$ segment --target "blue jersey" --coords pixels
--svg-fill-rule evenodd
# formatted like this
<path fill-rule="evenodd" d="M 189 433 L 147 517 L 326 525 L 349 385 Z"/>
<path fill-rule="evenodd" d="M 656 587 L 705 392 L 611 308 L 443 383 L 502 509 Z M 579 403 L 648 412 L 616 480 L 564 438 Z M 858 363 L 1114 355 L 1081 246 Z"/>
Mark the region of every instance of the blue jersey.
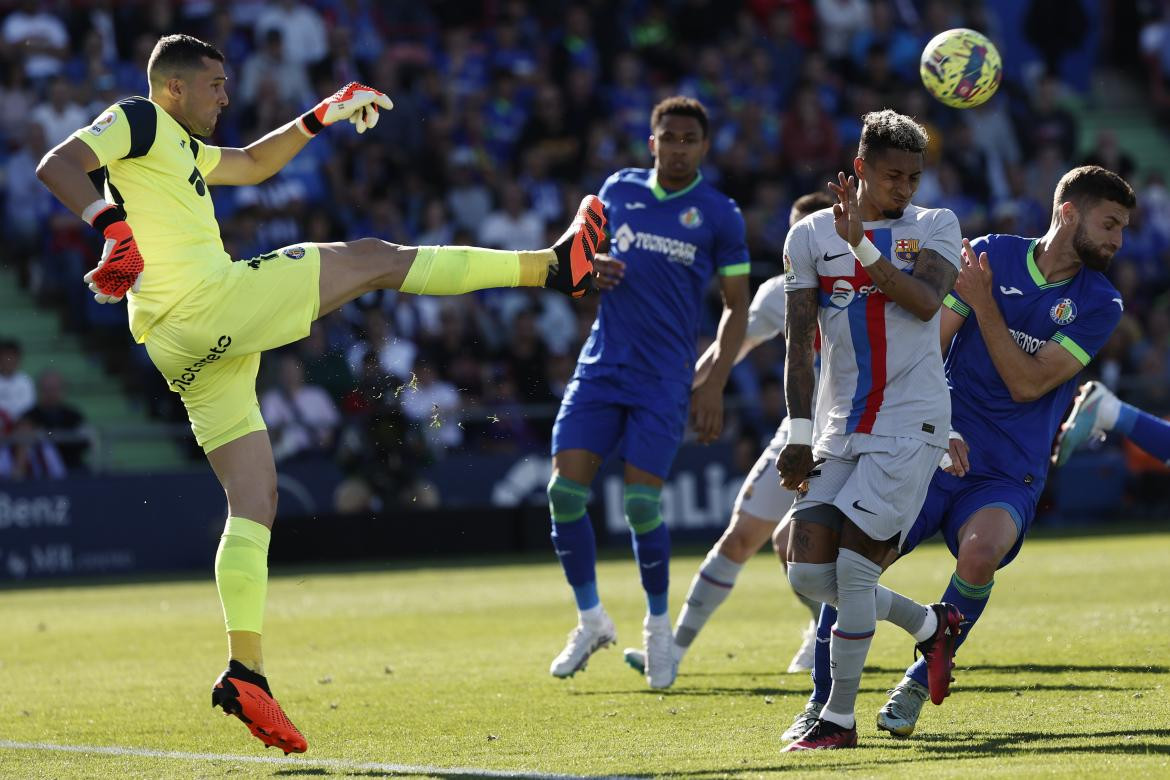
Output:
<path fill-rule="evenodd" d="M 701 173 L 689 187 L 670 193 L 658 186 L 653 169 L 624 169 L 610 176 L 598 194 L 606 207 L 611 255 L 627 263 L 622 284 L 602 295 L 598 316 L 578 358 L 577 376 L 587 377 L 626 367 L 660 377 L 690 384 L 693 374 L 703 293 L 715 273 L 727 276 L 748 274 L 750 269 L 743 216 L 735 202 L 702 180 Z"/>
<path fill-rule="evenodd" d="M 961 433 L 971 448 L 971 473 L 998 476 L 1030 486 L 1037 497 L 1045 481 L 1052 443 L 1077 385 L 1074 377 L 1033 402 L 1014 402 L 1007 387 L 994 366 L 969 306 L 952 293 L 944 304 L 967 319 L 955 336 L 944 363 L 951 391 L 952 429 Z M 971 242 L 976 255 L 986 250 L 993 274 L 994 296 L 1013 338 L 1029 355 L 1034 355 L 1050 340 L 1060 344 L 1084 365 L 1104 345 L 1119 321 L 1123 308 L 1121 295 L 1101 273 L 1085 267 L 1068 280 L 1048 284 L 1034 262 L 1034 250 L 1039 240 L 1009 235 L 988 235 Z"/>

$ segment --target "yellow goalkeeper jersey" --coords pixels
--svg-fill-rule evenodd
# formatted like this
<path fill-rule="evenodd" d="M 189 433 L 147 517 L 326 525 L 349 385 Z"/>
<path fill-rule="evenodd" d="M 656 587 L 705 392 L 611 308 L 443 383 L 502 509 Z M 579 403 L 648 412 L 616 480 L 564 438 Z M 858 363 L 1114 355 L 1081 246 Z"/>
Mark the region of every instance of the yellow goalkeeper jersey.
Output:
<path fill-rule="evenodd" d="M 128 294 L 129 327 L 136 341 L 142 344 L 153 325 L 179 300 L 232 260 L 224 249 L 205 177 L 220 163 L 221 149 L 197 140 L 159 105 L 141 96 L 118 101 L 89 125 L 73 134 L 93 150 L 103 169 L 94 173 L 104 179 L 105 198 L 123 206 L 144 261 L 144 270 L 139 280 L 139 289 Z"/>

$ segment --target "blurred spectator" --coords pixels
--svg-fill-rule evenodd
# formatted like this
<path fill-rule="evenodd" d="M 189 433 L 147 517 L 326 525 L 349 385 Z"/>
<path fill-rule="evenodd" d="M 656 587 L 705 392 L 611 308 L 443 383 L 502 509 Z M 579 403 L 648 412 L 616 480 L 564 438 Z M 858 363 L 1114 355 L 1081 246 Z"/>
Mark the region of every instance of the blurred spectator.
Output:
<path fill-rule="evenodd" d="M 84 457 L 91 445 L 92 432 L 86 424 L 84 417 L 79 410 L 65 400 L 66 383 L 64 377 L 57 371 L 48 368 L 39 375 L 37 386 L 37 404 L 25 415 L 35 426 L 44 431 L 47 438 L 54 443 L 68 471 L 76 471 L 85 469 Z"/>
<path fill-rule="evenodd" d="M 328 343 L 325 325 L 319 320 L 311 325 L 309 336 L 297 343 L 297 351 L 304 367 L 304 377 L 306 384 L 321 386 L 335 402 L 340 403 L 355 387 L 354 377 L 347 362 L 340 349 L 331 349 Z"/>
<path fill-rule="evenodd" d="M 509 182 L 501 186 L 499 209 L 489 214 L 480 227 L 478 243 L 483 246 L 511 250 L 536 250 L 546 245 L 544 239 L 544 220 L 530 208 L 526 192 L 517 184 Z"/>
<path fill-rule="evenodd" d="M 867 29 L 870 24 L 870 10 L 868 0 L 816 0 L 815 6 L 821 34 L 821 50 L 834 62 L 843 64 L 847 61 L 852 37 Z"/>
<path fill-rule="evenodd" d="M 433 451 L 440 451 L 444 448 L 456 447 L 463 441 L 463 430 L 456 415 L 461 405 L 459 393 L 452 384 L 439 378 L 434 366 L 420 363 L 417 367 L 414 381 L 404 389 L 400 397 L 401 407 L 407 418 L 422 431 Z"/>
<path fill-rule="evenodd" d="M 251 55 L 242 65 L 239 92 L 240 99 L 249 103 L 253 103 L 261 92 L 273 94 L 296 107 L 304 107 L 311 105 L 313 96 L 305 63 L 288 58 L 283 47 L 281 29 L 273 27 L 265 32 L 263 47 Z"/>
<path fill-rule="evenodd" d="M 303 366 L 295 355 L 286 354 L 279 356 L 279 372 L 277 385 L 265 393 L 260 400 L 261 410 L 272 441 L 273 454 L 278 462 L 306 454 L 327 452 L 332 448 L 341 419 L 335 404 L 323 388 L 305 383 Z"/>
<path fill-rule="evenodd" d="M 310 65 L 323 59 L 327 53 L 326 26 L 318 13 L 308 5 L 294 0 L 277 0 L 271 4 L 267 4 L 256 20 L 255 31 L 257 39 L 264 40 L 269 30 L 279 30 L 284 49 L 285 58 L 291 62 Z"/>
<path fill-rule="evenodd" d="M 1078 124 L 1074 114 L 1059 105 L 1060 82 L 1051 76 L 1040 80 L 1032 105 L 1020 122 L 1021 135 L 1028 154 L 1033 157 L 1047 147 L 1055 147 L 1060 155 L 1061 163 L 1065 164 L 1074 159 L 1078 137 Z"/>
<path fill-rule="evenodd" d="M 63 77 L 53 78 L 49 86 L 47 101 L 38 104 L 29 115 L 31 121 L 40 125 L 44 133 L 45 140 L 48 147 L 54 147 L 78 129 L 87 125 L 95 118 L 89 115 L 73 98 L 74 87 Z"/>
<path fill-rule="evenodd" d="M 66 476 L 66 466 L 55 446 L 33 420 L 26 416 L 18 420 L 6 438 L 6 442 L 0 445 L 0 480 L 9 480 L 18 481 L 40 479 L 59 479 Z"/>
<path fill-rule="evenodd" d="M 1080 161 L 1079 165 L 1098 165 L 1114 172 L 1131 182 L 1136 182 L 1133 178 L 1136 168 L 1135 160 L 1130 154 L 1120 147 L 1115 130 L 1104 128 L 1098 131 L 1094 147 Z"/>
<path fill-rule="evenodd" d="M 19 419 L 36 404 L 36 390 L 32 378 L 21 369 L 22 351 L 20 342 L 10 339 L 0 339 L 0 432 L 8 430 L 15 421 Z"/>
<path fill-rule="evenodd" d="M 347 356 L 348 363 L 355 373 L 360 373 L 361 362 L 368 351 L 377 356 L 382 371 L 395 378 L 404 381 L 410 380 L 418 349 L 414 343 L 407 339 L 397 337 L 388 318 L 378 308 L 371 308 L 363 314 L 363 339 L 351 347 Z"/>
<path fill-rule="evenodd" d="M 35 0 L 21 0 L 18 9 L 8 14 L 0 31 L 4 44 L 16 54 L 16 59 L 23 60 L 25 72 L 30 79 L 40 81 L 57 74 L 61 71 L 69 44 L 67 28 L 61 20 Z"/>
<path fill-rule="evenodd" d="M 794 96 L 793 105 L 785 115 L 781 132 L 782 144 L 782 164 L 791 174 L 796 183 L 794 189 L 798 191 L 807 191 L 822 185 L 827 173 L 837 168 L 842 151 L 838 142 L 836 130 L 830 117 L 821 105 L 812 86 L 807 84 L 798 89 Z"/>
<path fill-rule="evenodd" d="M 44 132 L 39 124 L 30 122 L 25 126 L 23 142 L 3 163 L 3 179 L 5 186 L 4 210 L 8 259 L 14 264 L 24 285 L 30 285 L 30 270 L 39 269 L 37 261 L 44 241 L 44 225 L 53 207 L 53 198 L 35 176 L 36 167 L 47 148 L 45 143 Z"/>
<path fill-rule="evenodd" d="M 1089 20 L 1081 0 L 1032 0 L 1024 18 L 1024 32 L 1029 42 L 1042 54 L 1047 73 L 1054 75 L 1060 75 L 1062 62 L 1065 55 L 1079 48 L 1089 32 Z"/>

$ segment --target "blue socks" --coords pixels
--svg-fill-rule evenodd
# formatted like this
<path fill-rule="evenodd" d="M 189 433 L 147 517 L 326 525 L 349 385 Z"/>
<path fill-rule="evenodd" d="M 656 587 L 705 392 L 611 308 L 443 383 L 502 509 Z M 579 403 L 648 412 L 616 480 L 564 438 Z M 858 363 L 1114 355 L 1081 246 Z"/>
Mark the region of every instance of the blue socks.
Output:
<path fill-rule="evenodd" d="M 994 581 L 981 586 L 972 585 L 962 580 L 955 572 L 940 601 L 954 604 L 964 616 L 961 633 L 956 639 L 955 646 L 957 651 L 968 637 L 972 628 L 986 607 Z M 910 677 L 925 687 L 929 687 L 925 658 L 921 658 L 907 669 L 906 676 Z"/>
<path fill-rule="evenodd" d="M 1125 403 L 1121 403 L 1117 421 L 1112 430 L 1129 438 L 1142 449 L 1164 463 L 1170 464 L 1170 423 Z"/>
<path fill-rule="evenodd" d="M 591 522 L 586 510 L 588 487 L 559 476 L 553 478 L 548 487 L 548 492 L 552 521 L 552 542 L 574 595 L 579 611 L 583 611 L 596 607 L 600 603 L 597 589 L 595 569 L 596 559 L 596 543 Z"/>
<path fill-rule="evenodd" d="M 830 653 L 832 629 L 837 619 L 837 610 L 829 604 L 822 604 L 817 629 L 812 676 L 814 687 L 810 700 L 821 703 L 827 703 L 832 684 L 831 663 L 831 653 Z"/>
<path fill-rule="evenodd" d="M 647 598 L 648 610 L 651 615 L 667 614 L 668 606 L 670 543 L 669 532 L 661 517 L 661 490 L 648 485 L 625 485 L 624 496 L 625 517 L 631 529 L 632 543 L 642 582 Z"/>

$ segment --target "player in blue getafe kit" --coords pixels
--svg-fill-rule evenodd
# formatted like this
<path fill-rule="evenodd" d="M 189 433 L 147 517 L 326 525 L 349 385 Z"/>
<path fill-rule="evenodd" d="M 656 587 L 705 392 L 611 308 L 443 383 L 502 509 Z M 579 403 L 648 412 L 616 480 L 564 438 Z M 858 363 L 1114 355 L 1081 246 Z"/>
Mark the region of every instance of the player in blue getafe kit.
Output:
<path fill-rule="evenodd" d="M 563 651 L 551 662 L 550 673 L 565 678 L 583 669 L 593 652 L 616 641 L 615 626 L 600 603 L 595 576 L 596 542 L 586 508 L 589 486 L 604 458 L 614 451 L 624 460 L 624 511 L 648 604 L 644 628 L 647 680 L 652 687 L 670 686 L 676 673 L 668 608 L 670 538 L 661 516 L 660 493 L 690 416 L 701 442 L 716 439 L 722 427 L 722 393 L 745 333 L 749 306 L 749 263 L 743 218 L 735 202 L 704 181 L 698 168 L 709 146 L 708 122 L 704 106 L 692 99 L 674 96 L 659 103 L 652 112 L 649 148 L 656 162 L 653 169 L 624 169 L 608 178 L 599 196 L 607 208 L 609 253 L 597 264 L 604 292 L 597 317 L 562 402 L 552 434 L 553 472 L 548 488 L 553 543 L 575 597 L 579 618 Z M 692 387 L 702 297 L 712 277 L 718 275 L 724 305 L 717 338 L 717 352 L 709 373 Z"/>
<path fill-rule="evenodd" d="M 1103 274 L 1122 242 L 1122 232 L 1137 201 L 1130 186 L 1117 175 L 1097 166 L 1083 166 L 1066 173 L 1056 187 L 1051 228 L 1042 239 L 990 234 L 964 245 L 962 267 L 953 293 L 946 298 L 940 333 L 952 405 L 950 450 L 932 479 L 925 503 L 900 553 L 905 555 L 939 531 L 958 563 L 942 600 L 956 605 L 965 617 L 955 648 L 964 642 L 987 604 L 996 570 L 1014 560 L 1030 527 L 1046 479 L 1052 442 L 1076 388 L 1075 377 L 1110 337 L 1123 311 L 1122 297 Z M 913 663 L 878 715 L 878 727 L 900 737 L 912 734 L 928 692 L 925 662 Z M 818 652 L 814 668 L 815 692 L 788 734 L 800 733 L 828 697 L 828 653 Z M 835 619 L 835 609 L 824 607 L 818 631 L 827 632 Z"/>

